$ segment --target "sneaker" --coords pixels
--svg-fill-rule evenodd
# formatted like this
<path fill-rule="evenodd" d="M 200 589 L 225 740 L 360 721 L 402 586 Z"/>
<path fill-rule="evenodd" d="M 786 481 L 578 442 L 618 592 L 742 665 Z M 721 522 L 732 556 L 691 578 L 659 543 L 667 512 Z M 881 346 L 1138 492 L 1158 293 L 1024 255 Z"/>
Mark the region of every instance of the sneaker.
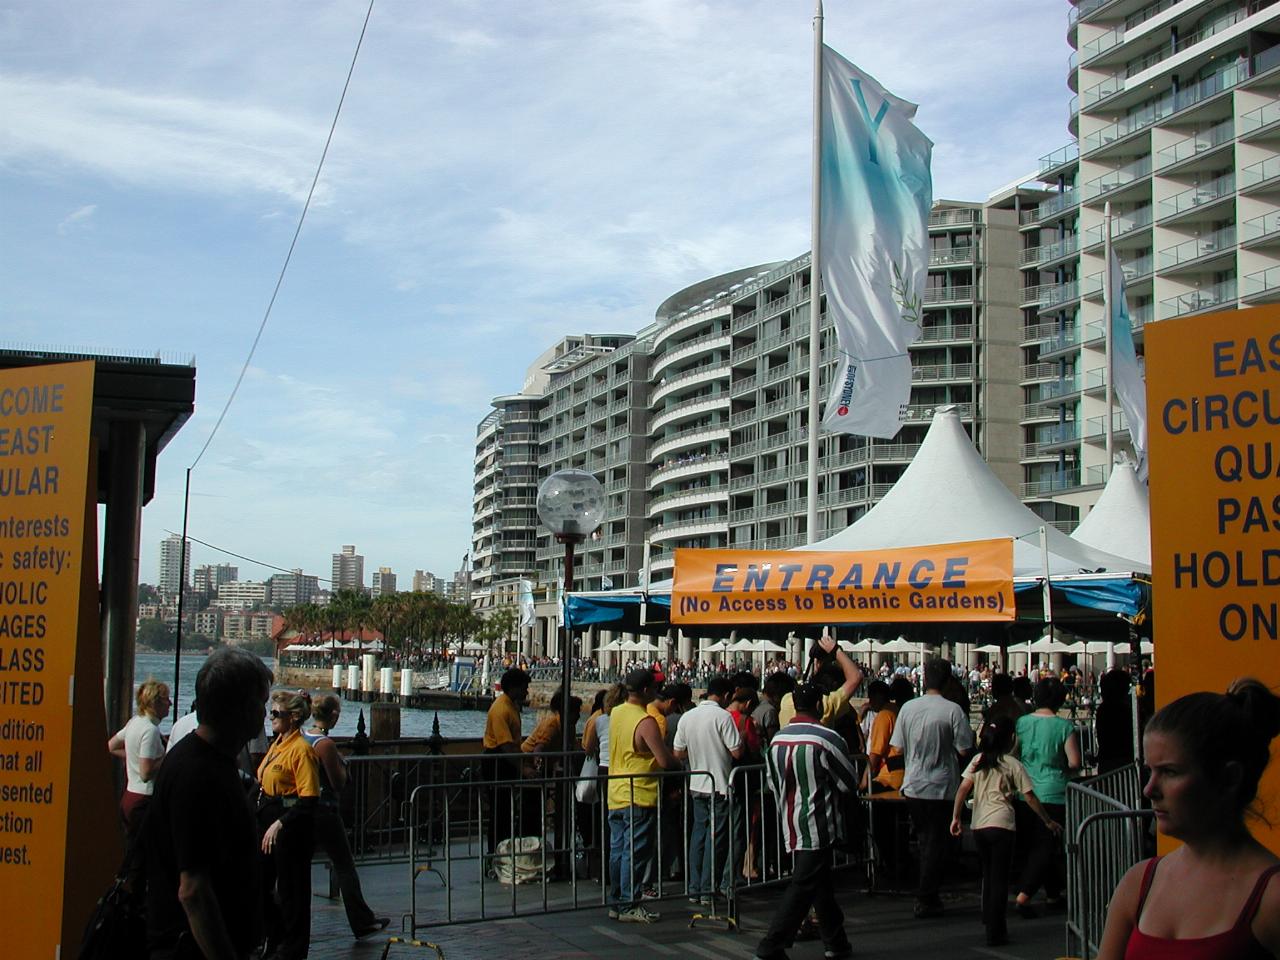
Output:
<path fill-rule="evenodd" d="M 660 899 L 660 893 L 655 887 L 647 887 L 642 890 L 641 897 L 644 900 L 653 900 Z"/>
<path fill-rule="evenodd" d="M 636 906 L 619 912 L 617 918 L 619 922 L 628 923 L 640 923 L 647 924 L 654 923 L 660 920 L 660 914 L 649 910 L 642 906 Z"/>
<path fill-rule="evenodd" d="M 612 906 L 608 908 L 607 913 L 608 918 L 612 920 L 618 920 L 620 915 L 617 908 Z"/>

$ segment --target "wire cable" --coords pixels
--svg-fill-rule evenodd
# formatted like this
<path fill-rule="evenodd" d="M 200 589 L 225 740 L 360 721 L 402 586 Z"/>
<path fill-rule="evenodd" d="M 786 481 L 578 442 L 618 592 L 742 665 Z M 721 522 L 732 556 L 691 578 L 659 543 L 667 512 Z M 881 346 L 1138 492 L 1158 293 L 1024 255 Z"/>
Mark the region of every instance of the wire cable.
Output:
<path fill-rule="evenodd" d="M 245 361 L 230 394 L 209 435 L 189 469 L 194 469 L 199 463 L 212 442 L 224 420 L 238 392 L 261 339 L 282 285 L 317 186 L 341 113 L 371 16 L 375 0 L 370 0 L 349 68 L 320 159 L 286 255 L 264 314 Z"/>
<path fill-rule="evenodd" d="M 234 552 L 189 535 L 186 539 L 228 556 L 287 574 L 295 574 L 297 571 Z M 317 582 L 331 583 L 331 579 L 317 577 Z M 180 535 L 167 529 L 166 533 L 176 536 Z"/>

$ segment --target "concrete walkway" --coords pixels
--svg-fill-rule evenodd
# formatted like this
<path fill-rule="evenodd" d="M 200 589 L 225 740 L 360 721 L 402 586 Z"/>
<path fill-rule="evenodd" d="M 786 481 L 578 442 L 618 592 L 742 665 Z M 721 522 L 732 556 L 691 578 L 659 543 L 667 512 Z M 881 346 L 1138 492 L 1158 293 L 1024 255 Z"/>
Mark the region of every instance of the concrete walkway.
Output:
<path fill-rule="evenodd" d="M 621 924 L 608 919 L 604 907 L 583 908 L 576 911 L 419 928 L 415 938 L 437 944 L 447 960 L 549 960 L 553 958 L 613 958 L 637 960 L 665 957 L 713 958 L 719 960 L 749 959 L 769 920 L 778 892 L 764 887 L 743 898 L 740 933 L 728 932 L 724 926 L 707 922 L 690 929 L 691 908 L 682 896 L 648 904 L 663 915 L 654 925 Z M 980 919 L 976 883 L 949 889 L 946 911 L 942 919 L 916 920 L 912 915 L 913 898 L 899 895 L 868 896 L 858 890 L 861 878 L 849 872 L 842 873 L 838 893 L 856 956 L 876 960 L 995 958 L 999 960 L 1052 960 L 1065 954 L 1064 919 L 1061 912 L 1026 921 L 1009 911 L 1010 944 L 996 948 L 986 947 Z M 340 903 L 317 896 L 313 901 L 312 960 L 378 960 L 387 947 L 388 937 L 382 934 L 357 942 L 352 938 Z M 412 939 L 412 932 L 399 933 L 402 918 L 409 910 L 408 864 L 361 867 L 366 898 L 377 913 L 394 917 L 387 933 Z M 437 878 L 425 876 L 419 880 L 420 911 L 442 917 L 443 890 Z M 388 959 L 434 957 L 434 951 L 397 942 L 387 952 Z M 819 960 L 823 955 L 821 942 L 798 943 L 789 953 L 793 960 Z M 486 897 L 510 896 L 510 888 L 493 883 L 486 885 Z M 315 868 L 315 891 L 328 889 L 323 867 Z M 475 891 L 455 892 L 455 911 L 464 897 L 474 901 Z M 548 895 L 564 896 L 568 884 L 551 884 Z M 580 900 L 599 888 L 579 883 Z M 541 891 L 523 887 L 521 894 L 541 901 Z M 489 911 L 500 911 L 502 900 L 490 900 Z"/>

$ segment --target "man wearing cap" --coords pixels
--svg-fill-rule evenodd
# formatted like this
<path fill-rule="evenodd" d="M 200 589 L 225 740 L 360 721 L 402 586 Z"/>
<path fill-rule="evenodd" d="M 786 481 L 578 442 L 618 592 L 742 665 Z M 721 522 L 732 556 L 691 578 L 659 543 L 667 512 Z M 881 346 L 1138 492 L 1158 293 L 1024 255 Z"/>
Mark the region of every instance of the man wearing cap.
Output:
<path fill-rule="evenodd" d="M 646 909 L 641 902 L 641 883 L 644 867 L 651 859 L 654 846 L 659 789 L 658 778 L 651 775 L 657 769 L 679 769 L 679 762 L 667 747 L 656 722 L 646 711 L 646 706 L 654 698 L 655 684 L 651 671 L 646 668 L 631 671 L 626 678 L 627 700 L 615 706 L 610 715 L 610 758 L 608 792 L 610 835 L 610 917 L 622 922 L 651 923 L 659 919 L 659 915 Z"/>
<path fill-rule="evenodd" d="M 715 676 L 709 680 L 706 698 L 680 721 L 674 741 L 675 755 L 693 771 L 707 771 L 689 775 L 689 789 L 693 804 L 693 822 L 690 842 L 688 887 L 691 900 L 705 905 L 713 894 L 724 891 L 727 886 L 730 824 L 728 794 L 732 760 L 742 757 L 743 747 L 738 730 L 726 707 L 734 693 L 734 680 L 727 676 Z"/>
<path fill-rule="evenodd" d="M 792 695 L 795 713 L 791 721 L 774 736 L 765 755 L 770 788 L 777 800 L 785 849 L 795 855 L 791 883 L 783 894 L 766 933 L 756 949 L 755 960 L 786 960 L 786 947 L 790 946 L 801 922 L 811 907 L 816 911 L 826 959 L 843 960 L 853 955 L 844 926 L 844 916 L 834 896 L 831 876 L 833 849 L 845 830 L 838 794 L 856 790 L 856 771 L 847 756 L 844 737 L 821 723 L 824 693 L 817 684 L 807 683 L 797 686 Z"/>

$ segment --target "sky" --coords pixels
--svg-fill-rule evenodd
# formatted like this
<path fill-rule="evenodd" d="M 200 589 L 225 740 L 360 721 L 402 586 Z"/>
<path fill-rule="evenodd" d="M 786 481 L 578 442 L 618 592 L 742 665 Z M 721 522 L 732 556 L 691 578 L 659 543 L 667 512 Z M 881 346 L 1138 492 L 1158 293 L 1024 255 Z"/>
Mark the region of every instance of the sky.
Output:
<path fill-rule="evenodd" d="M 257 333 L 308 193 L 366 12 L 365 0 L 235 0 L 201 3 L 0 0 L 0 344 L 196 357 L 196 412 L 159 458 L 156 496 L 144 510 L 140 580 L 156 581 L 160 539 L 182 527 L 184 473 L 192 464 L 189 535 L 252 559 L 328 577 L 331 553 L 355 543 L 369 571 L 390 566 L 406 586 L 416 568 L 448 576 L 470 547 L 474 433 L 493 396 L 518 391 L 529 362 L 567 333 L 636 332 L 670 294 L 711 275 L 800 255 L 809 249 L 812 0 L 377 0 L 315 197 L 258 349 L 222 425 L 209 440 Z M 1038 158 L 1067 143 L 1067 0 L 826 0 L 825 41 L 898 95 L 921 104 L 915 122 L 934 142 L 934 197 L 975 201 L 1035 170 Z M 272 572 L 195 543 L 193 563 L 236 562 L 245 580 Z"/>

